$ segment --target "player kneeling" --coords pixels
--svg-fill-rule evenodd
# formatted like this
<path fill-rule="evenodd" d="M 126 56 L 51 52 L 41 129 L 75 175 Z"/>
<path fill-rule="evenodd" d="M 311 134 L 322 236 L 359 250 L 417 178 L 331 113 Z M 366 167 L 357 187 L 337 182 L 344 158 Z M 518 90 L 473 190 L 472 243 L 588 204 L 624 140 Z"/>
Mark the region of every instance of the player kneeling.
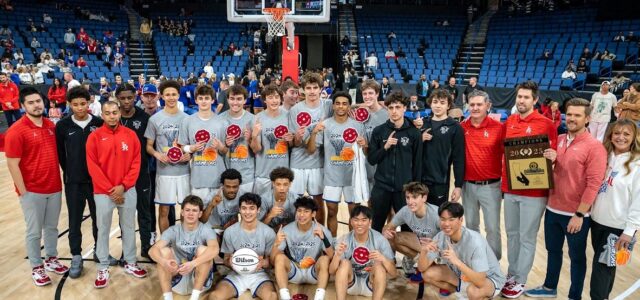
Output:
<path fill-rule="evenodd" d="M 198 221 L 203 211 L 203 202 L 199 197 L 191 195 L 185 198 L 181 205 L 182 222 L 172 226 L 162 233 L 160 240 L 150 249 L 149 254 L 153 260 L 157 262 L 158 276 L 164 299 L 173 299 L 172 290 L 179 294 L 184 295 L 191 293 L 191 300 L 198 299 L 201 292 L 209 289 L 213 281 L 213 260 L 219 251 L 216 233 L 208 226 Z"/>
<path fill-rule="evenodd" d="M 305 283 L 312 284 L 317 284 L 318 287 L 313 300 L 323 300 L 329 277 L 329 268 L 330 258 L 334 253 L 331 243 L 332 236 L 328 229 L 315 221 L 315 216 L 318 208 L 313 198 L 303 196 L 296 199 L 294 204 L 296 221 L 280 228 L 277 234 L 276 241 L 271 252 L 271 256 L 274 263 L 276 281 L 280 289 L 279 294 L 281 300 L 288 300 L 292 299 L 287 286 L 288 282 L 299 284 Z"/>
<path fill-rule="evenodd" d="M 417 268 L 422 272 L 426 283 L 433 285 L 441 289 L 461 291 L 465 285 L 468 299 L 490 299 L 498 295 L 506 280 L 505 276 L 501 272 L 499 263 L 488 243 L 479 233 L 468 229 L 462 226 L 464 210 L 462 204 L 451 202 L 445 202 L 438 210 L 441 230 L 432 241 L 421 240 L 421 249 Z"/>
<path fill-rule="evenodd" d="M 382 300 L 386 288 L 387 280 L 395 277 L 397 272 L 394 261 L 395 256 L 388 241 L 378 232 L 371 229 L 372 217 L 372 212 L 369 207 L 357 206 L 351 211 L 350 222 L 353 230 L 345 236 L 341 237 L 336 245 L 335 253 L 330 264 L 330 273 L 335 273 L 335 286 L 338 300 L 345 300 L 347 294 L 351 295 L 372 296 L 374 300 Z"/>

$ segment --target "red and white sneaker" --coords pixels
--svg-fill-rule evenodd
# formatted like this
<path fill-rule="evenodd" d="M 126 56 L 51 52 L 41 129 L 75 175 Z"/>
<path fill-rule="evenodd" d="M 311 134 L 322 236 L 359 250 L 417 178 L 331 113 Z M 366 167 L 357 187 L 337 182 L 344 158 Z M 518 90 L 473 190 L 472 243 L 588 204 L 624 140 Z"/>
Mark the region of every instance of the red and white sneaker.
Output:
<path fill-rule="evenodd" d="M 94 283 L 94 287 L 97 288 L 103 288 L 107 286 L 108 285 L 109 277 L 109 271 L 108 269 L 104 269 L 102 270 L 98 270 L 96 279 Z"/>
<path fill-rule="evenodd" d="M 46 274 L 44 267 L 42 265 L 32 269 L 32 277 L 33 281 L 36 286 L 44 286 L 49 284 L 52 282 L 50 277 Z"/>
<path fill-rule="evenodd" d="M 502 290 L 501 292 L 503 297 L 513 299 L 520 297 L 524 292 L 525 288 L 525 285 L 514 281 L 509 285 L 505 285 Z"/>
<path fill-rule="evenodd" d="M 139 267 L 137 263 L 132 263 L 134 264 L 126 264 L 124 265 L 125 271 L 126 273 L 130 274 L 135 277 L 139 278 L 143 278 L 147 276 L 147 271 L 144 269 Z"/>
<path fill-rule="evenodd" d="M 44 265 L 44 269 L 45 267 L 46 271 L 53 272 L 60 275 L 64 274 L 69 270 L 68 267 L 59 262 L 59 260 L 54 256 L 53 256 L 46 259 Z"/>

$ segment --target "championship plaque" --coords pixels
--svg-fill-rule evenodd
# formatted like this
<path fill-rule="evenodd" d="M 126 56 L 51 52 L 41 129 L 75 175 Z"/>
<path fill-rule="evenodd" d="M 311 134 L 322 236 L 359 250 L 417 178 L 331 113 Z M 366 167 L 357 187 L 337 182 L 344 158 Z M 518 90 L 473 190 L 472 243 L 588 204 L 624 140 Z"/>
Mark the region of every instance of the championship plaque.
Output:
<path fill-rule="evenodd" d="M 550 148 L 549 140 L 547 135 L 532 136 L 506 139 L 504 143 L 505 147 L 505 152 L 507 176 L 509 189 L 514 190 L 547 189 L 553 188 L 553 171 L 551 161 L 543 157 L 544 150 Z"/>

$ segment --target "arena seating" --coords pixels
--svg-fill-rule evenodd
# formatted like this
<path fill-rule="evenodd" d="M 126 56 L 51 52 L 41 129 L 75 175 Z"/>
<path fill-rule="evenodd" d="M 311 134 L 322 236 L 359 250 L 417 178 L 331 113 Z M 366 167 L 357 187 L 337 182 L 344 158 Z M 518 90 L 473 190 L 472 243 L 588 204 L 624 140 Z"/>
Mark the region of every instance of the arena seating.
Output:
<path fill-rule="evenodd" d="M 105 16 L 114 15 L 117 19 L 113 22 L 107 22 L 79 19 L 75 18 L 73 10 L 64 11 L 56 9 L 53 2 L 42 4 L 34 5 L 33 1 L 14 1 L 15 7 L 14 12 L 0 11 L 1 24 L 7 24 L 13 32 L 13 37 L 17 48 L 23 49 L 25 59 L 25 63 L 35 63 L 35 58 L 28 47 L 32 37 L 36 37 L 41 44 L 40 52 L 47 48 L 55 57 L 59 50 L 65 46 L 63 38 L 67 29 L 72 28 L 76 31 L 82 26 L 92 38 L 101 39 L 105 31 L 112 30 L 116 38 L 128 29 L 128 21 L 124 12 L 116 5 L 98 0 L 92 1 L 71 0 L 66 2 L 73 8 L 77 6 L 95 13 L 101 13 Z M 113 82 L 113 74 L 119 73 L 125 78 L 129 78 L 129 71 L 127 59 L 121 67 L 113 67 L 111 71 L 99 60 L 95 56 L 83 55 L 89 66 L 82 69 L 72 67 L 76 80 L 88 79 L 94 82 L 98 81 L 100 77 L 105 76 Z M 32 19 L 37 27 L 43 20 L 43 13 L 49 14 L 53 20 L 52 24 L 47 24 L 48 32 L 32 32 L 27 30 L 28 19 Z M 44 83 L 48 84 L 52 83 L 52 79 L 46 78 Z M 74 58 L 78 59 L 78 52 L 74 50 Z M 56 72 L 56 77 L 62 77 L 61 72 Z M 15 65 L 16 61 L 11 61 Z"/>
<path fill-rule="evenodd" d="M 593 53 L 607 49 L 612 53 L 617 55 L 616 59 L 629 63 L 637 61 L 638 48 L 637 43 L 614 42 L 613 37 L 620 31 L 624 32 L 640 30 L 640 20 L 596 21 L 596 8 L 576 8 L 569 10 L 550 12 L 546 11 L 526 16 L 509 17 L 506 12 L 499 12 L 492 19 L 487 39 L 486 51 L 480 73 L 481 84 L 491 87 L 512 87 L 523 80 L 532 79 L 540 83 L 541 89 L 558 90 L 562 87 L 569 89 L 584 89 L 587 76 L 611 78 L 612 61 L 590 60 L 590 74 L 579 73 L 576 80 L 561 80 L 561 74 L 571 58 L 577 66 L 583 47 L 588 47 Z M 549 60 L 539 60 L 546 48 L 552 51 L 553 57 Z"/>
<path fill-rule="evenodd" d="M 232 73 L 237 76 L 243 73 L 249 57 L 246 51 L 240 56 L 227 56 L 223 57 L 217 56 L 212 59 L 216 52 L 220 48 L 226 49 L 232 41 L 239 48 L 246 42 L 249 46 L 253 46 L 253 35 L 241 36 L 241 31 L 245 29 L 245 24 L 227 22 L 225 10 L 212 10 L 205 13 L 198 13 L 188 18 L 194 20 L 196 27 L 191 30 L 195 36 L 195 55 L 187 56 L 187 47 L 185 46 L 186 36 L 171 36 L 158 30 L 154 34 L 154 44 L 157 54 L 161 73 L 168 77 L 178 77 L 187 78 L 190 72 L 198 74 L 206 64 L 210 60 L 218 78 L 222 78 L 223 74 L 227 75 Z M 161 14 L 151 15 L 154 22 L 157 16 L 166 16 L 170 19 L 183 21 L 173 14 Z"/>
<path fill-rule="evenodd" d="M 428 79 L 440 79 L 441 83 L 445 80 L 451 69 L 465 29 L 466 22 L 462 16 L 453 14 L 431 13 L 427 11 L 418 11 L 412 10 L 391 14 L 383 10 L 367 7 L 356 10 L 356 24 L 359 38 L 360 57 L 364 60 L 369 53 L 375 52 L 379 63 L 379 69 L 375 74 L 376 80 L 381 80 L 383 76 L 393 76 L 397 82 L 401 82 L 402 75 L 401 70 L 405 69 L 407 74 L 413 75 L 409 83 L 415 83 L 424 72 Z M 387 36 L 391 30 L 396 34 L 396 38 L 391 40 L 392 50 L 397 51 L 399 45 L 407 55 L 405 59 L 399 58 L 397 63 L 393 60 L 385 59 L 384 54 L 389 48 Z M 423 37 L 428 45 L 424 57 L 419 57 L 417 50 Z M 434 25 L 436 21 L 446 19 L 451 23 L 449 27 L 438 27 Z"/>

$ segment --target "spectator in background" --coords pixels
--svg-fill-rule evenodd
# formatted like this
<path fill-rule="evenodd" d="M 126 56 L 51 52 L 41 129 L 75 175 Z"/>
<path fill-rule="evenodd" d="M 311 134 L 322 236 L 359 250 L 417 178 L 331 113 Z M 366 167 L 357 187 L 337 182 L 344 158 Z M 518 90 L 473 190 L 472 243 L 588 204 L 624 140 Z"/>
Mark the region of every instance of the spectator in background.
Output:
<path fill-rule="evenodd" d="M 208 61 L 206 65 L 204 66 L 203 70 L 207 77 L 209 78 L 215 74 L 212 65 L 211 61 Z"/>
<path fill-rule="evenodd" d="M 24 60 L 24 53 L 23 55 L 22 49 L 18 48 L 13 54 L 13 59 L 16 60 L 20 60 L 20 59 Z"/>
<path fill-rule="evenodd" d="M 567 68 L 571 68 L 575 73 L 577 66 L 575 64 L 573 59 L 570 59 L 570 60 L 567 64 L 565 68 L 565 69 Z"/>
<path fill-rule="evenodd" d="M 568 66 L 562 74 L 561 77 L 563 79 L 570 79 L 575 80 L 576 78 L 576 74 L 572 68 Z"/>
<path fill-rule="evenodd" d="M 603 81 L 600 88 L 600 91 L 593 94 L 590 102 L 591 108 L 590 120 L 588 128 L 594 138 L 601 142 L 604 140 L 605 133 L 611 119 L 611 114 L 612 110 L 617 104 L 616 96 L 609 92 L 610 81 Z"/>
<path fill-rule="evenodd" d="M 3 24 L 1 29 L 0 27 L 0 37 L 4 38 L 8 38 L 12 35 L 12 31 L 11 30 L 6 23 L 4 26 Z"/>
<path fill-rule="evenodd" d="M 590 51 L 588 47 L 585 47 L 583 50 L 582 54 L 581 52 L 580 60 L 588 60 L 592 58 L 593 56 L 593 55 Z"/>
<path fill-rule="evenodd" d="M 615 54 L 611 53 L 610 53 L 608 49 L 605 49 L 601 56 L 600 57 L 601 60 L 615 60 L 616 56 Z"/>
<path fill-rule="evenodd" d="M 41 48 L 41 44 L 40 43 L 37 39 L 36 37 L 33 37 L 31 41 L 30 46 L 32 50 L 34 53 L 38 50 L 35 49 Z"/>
<path fill-rule="evenodd" d="M 426 78 L 426 74 L 421 74 L 419 79 L 415 86 L 415 89 L 418 100 L 426 104 L 427 96 L 428 96 L 429 84 Z"/>
<path fill-rule="evenodd" d="M 458 97 L 458 88 L 456 84 L 456 80 L 455 76 L 449 76 L 447 84 L 447 85 L 443 87 L 450 93 L 454 100 L 454 108 L 458 108 L 462 109 L 463 107 L 462 99 Z"/>
<path fill-rule="evenodd" d="M 75 45 L 79 52 L 79 54 L 86 54 L 87 52 L 87 44 L 83 40 L 77 39 L 75 43 Z"/>
<path fill-rule="evenodd" d="M 619 113 L 618 119 L 629 119 L 636 123 L 640 123 L 640 96 L 638 92 L 640 91 L 640 83 L 633 83 L 629 88 L 629 93 L 620 100 L 617 105 L 615 111 Z"/>
<path fill-rule="evenodd" d="M 21 67 L 16 69 L 19 76 L 21 86 L 22 85 L 29 85 L 33 84 L 33 78 L 29 72 L 27 71 L 26 67 Z"/>
<path fill-rule="evenodd" d="M 385 52 L 385 57 L 387 60 L 392 59 L 396 60 L 396 55 L 394 51 L 390 48 Z"/>
<path fill-rule="evenodd" d="M 0 73 L 0 104 L 6 118 L 8 126 L 9 127 L 21 117 L 20 107 L 19 100 L 19 90 L 16 84 L 10 80 L 6 73 Z"/>
<path fill-rule="evenodd" d="M 625 41 L 625 37 L 622 31 L 620 31 L 613 39 L 613 41 L 618 42 L 623 42 Z"/>
<path fill-rule="evenodd" d="M 44 78 L 43 71 L 42 73 L 39 67 L 33 66 L 31 69 L 31 75 L 33 79 L 33 84 L 44 84 Z"/>
<path fill-rule="evenodd" d="M 80 68 L 87 67 L 87 63 L 84 59 L 83 56 L 79 56 L 79 57 L 75 64 L 76 66 L 76 67 Z"/>
<path fill-rule="evenodd" d="M 242 48 L 236 48 L 233 53 L 233 57 L 234 56 L 238 57 L 243 55 L 243 51 Z"/>
<path fill-rule="evenodd" d="M 64 37 L 64 41 L 67 46 L 67 48 L 69 48 L 75 45 L 76 40 L 76 36 L 73 33 L 71 28 L 69 28 L 65 34 Z"/>
<path fill-rule="evenodd" d="M 90 37 L 88 33 L 85 31 L 83 27 L 81 27 L 76 37 L 76 40 L 80 40 L 85 43 L 87 43 Z"/>
<path fill-rule="evenodd" d="M 586 60 L 582 59 L 581 59 L 577 67 L 576 73 L 587 73 L 590 71 L 590 67 L 587 65 L 586 64 Z"/>
<path fill-rule="evenodd" d="M 395 53 L 397 58 L 404 58 L 406 57 L 406 53 L 401 49 L 403 48 L 399 46 L 397 51 Z"/>
<path fill-rule="evenodd" d="M 52 24 L 52 19 L 50 15 L 46 13 L 44 13 L 43 16 L 43 22 L 47 24 Z"/>
<path fill-rule="evenodd" d="M 409 98 L 409 102 L 407 106 L 407 110 L 412 111 L 421 111 L 425 109 L 425 103 L 418 101 L 418 96 L 414 94 L 411 94 Z"/>
<path fill-rule="evenodd" d="M 545 50 L 540 58 L 542 60 L 549 60 L 553 58 L 553 55 L 551 51 L 552 50 L 546 49 Z"/>
<path fill-rule="evenodd" d="M 51 52 L 50 54 L 49 49 L 44 49 L 44 50 L 39 56 L 39 62 L 43 62 L 47 56 L 51 56 Z"/>
<path fill-rule="evenodd" d="M 59 78 L 54 78 L 53 83 L 48 91 L 47 97 L 50 101 L 51 108 L 56 108 L 54 107 L 60 108 L 60 112 L 64 112 L 66 108 L 66 93 L 67 89 L 66 87 Z"/>
<path fill-rule="evenodd" d="M 635 36 L 634 37 L 634 33 L 633 31 L 629 31 L 628 35 L 626 37 L 626 41 L 629 42 L 633 42 L 637 40 Z"/>
<path fill-rule="evenodd" d="M 393 88 L 392 87 L 390 84 L 388 77 L 384 76 L 382 79 L 382 82 L 380 86 L 380 89 L 378 101 L 383 102 L 387 95 L 389 95 Z"/>
<path fill-rule="evenodd" d="M 553 122 L 556 129 L 559 128 L 562 122 L 561 112 L 559 109 L 559 103 L 555 101 L 551 101 L 549 105 L 549 109 L 544 111 L 543 115 L 548 118 Z"/>
<path fill-rule="evenodd" d="M 611 92 L 616 93 L 618 89 L 626 83 L 630 81 L 630 79 L 626 77 L 620 72 L 618 72 L 612 79 L 610 88 Z"/>
<path fill-rule="evenodd" d="M 355 70 L 352 69 L 349 74 L 348 92 L 350 95 L 352 100 L 352 104 L 355 104 L 356 102 L 358 77 L 355 71 Z"/>
<path fill-rule="evenodd" d="M 463 111 L 466 111 L 466 108 L 468 104 L 468 95 L 475 90 L 479 90 L 484 91 L 484 88 L 477 83 L 478 79 L 476 76 L 472 76 L 469 80 L 469 84 L 465 89 L 463 93 L 463 103 L 464 107 Z"/>
<path fill-rule="evenodd" d="M 38 29 L 41 32 L 48 32 L 48 28 L 46 27 L 44 23 L 41 23 Z"/>
<path fill-rule="evenodd" d="M 140 26 L 140 28 L 139 30 L 142 36 L 142 38 L 143 42 L 147 43 L 151 41 L 152 28 L 152 24 L 150 20 L 149 19 L 145 19 Z"/>
<path fill-rule="evenodd" d="M 87 50 L 88 54 L 90 54 L 95 55 L 97 51 L 98 47 L 98 45 L 95 39 L 89 39 L 89 42 L 87 46 Z"/>
<path fill-rule="evenodd" d="M 67 90 L 69 90 L 74 87 L 76 86 L 80 86 L 81 85 L 80 82 L 75 79 L 74 78 L 73 74 L 69 72 L 68 72 L 63 75 L 64 77 L 65 84 L 67 85 Z"/>
<path fill-rule="evenodd" d="M 375 52 L 371 52 L 367 58 L 366 57 L 367 68 L 371 69 L 372 70 L 377 70 L 378 66 L 378 60 L 376 56 L 375 57 Z"/>

